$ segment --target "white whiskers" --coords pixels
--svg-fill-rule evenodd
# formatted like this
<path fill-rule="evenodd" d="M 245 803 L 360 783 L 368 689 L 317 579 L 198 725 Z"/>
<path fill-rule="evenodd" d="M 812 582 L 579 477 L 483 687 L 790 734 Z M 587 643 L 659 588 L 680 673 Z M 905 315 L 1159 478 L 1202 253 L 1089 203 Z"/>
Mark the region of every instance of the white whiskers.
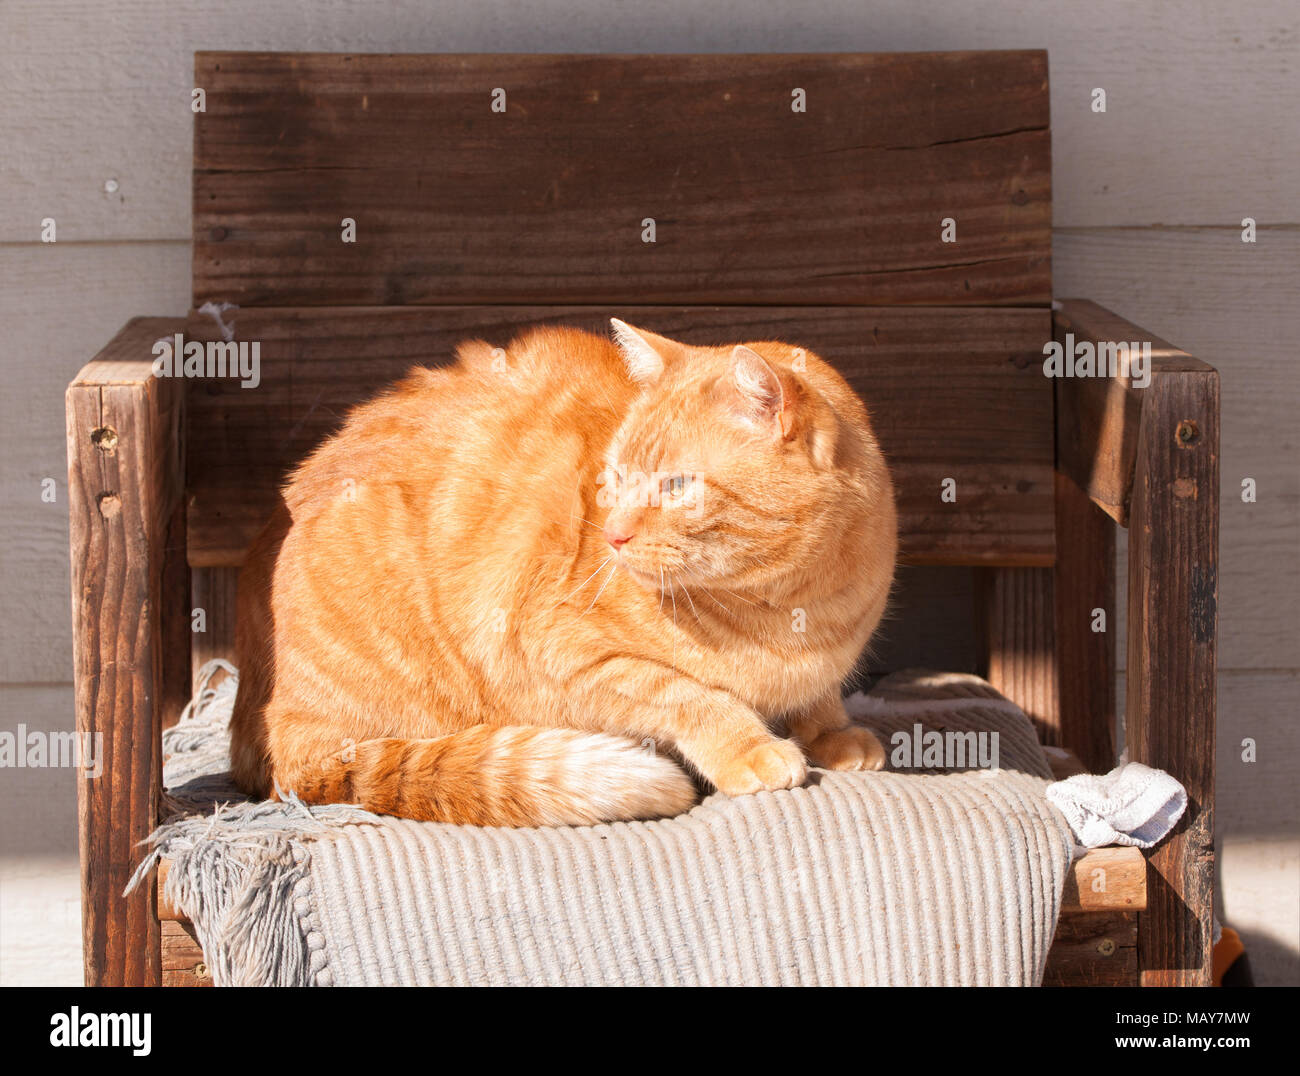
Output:
<path fill-rule="evenodd" d="M 576 588 L 559 602 L 554 608 L 558 608 L 574 597 L 614 558 L 612 554 L 599 564 L 595 571 Z"/>
<path fill-rule="evenodd" d="M 594 606 L 603 592 L 605 588 L 617 572 L 618 566 L 614 565 L 611 569 L 608 575 L 597 591 L 588 607 L 584 611 L 580 618 L 585 616 Z M 614 558 L 609 557 L 605 563 Z"/>

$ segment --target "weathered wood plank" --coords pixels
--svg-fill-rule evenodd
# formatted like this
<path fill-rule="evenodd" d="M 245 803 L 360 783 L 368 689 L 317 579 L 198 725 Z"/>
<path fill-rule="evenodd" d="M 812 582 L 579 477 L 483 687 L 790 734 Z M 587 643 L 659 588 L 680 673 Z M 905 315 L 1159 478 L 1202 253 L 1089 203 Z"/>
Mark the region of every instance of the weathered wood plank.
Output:
<path fill-rule="evenodd" d="M 139 844 L 154 827 L 161 776 L 159 739 L 167 693 L 164 625 L 160 611 L 169 596 L 165 589 L 168 529 L 182 496 L 181 421 L 184 397 L 180 382 L 152 379 L 149 364 L 133 358 L 172 323 L 162 319 L 136 319 L 88 366 L 66 392 L 77 730 L 102 744 L 103 771 L 99 778 L 84 776 L 78 782 L 85 968 L 87 985 L 155 985 L 160 981 L 159 936 L 154 889 L 146 885 L 127 898 L 121 894 L 140 854 Z"/>
<path fill-rule="evenodd" d="M 1054 545 L 1051 386 L 1028 356 L 1039 353 L 1050 327 L 1047 311 L 878 308 L 627 308 L 450 307 L 346 310 L 241 310 L 235 318 L 237 339 L 260 342 L 261 384 L 247 390 L 231 379 L 191 380 L 189 429 L 190 563 L 195 566 L 236 565 L 273 508 L 284 474 L 339 425 L 348 408 L 416 365 L 446 363 L 460 340 L 476 336 L 505 347 L 516 333 L 533 324 L 559 322 L 606 334 L 611 312 L 661 333 L 700 343 L 778 338 L 809 347 L 837 366 L 866 399 L 896 479 L 904 556 L 912 563 L 1051 564 Z M 211 320 L 193 319 L 191 335 L 213 337 Z M 956 502 L 940 499 L 944 478 L 956 479 Z"/>
<path fill-rule="evenodd" d="M 1143 395 L 1129 539 L 1126 743 L 1132 759 L 1170 772 L 1187 788 L 1188 807 L 1173 834 L 1149 855 L 1149 911 L 1139 923 L 1143 985 L 1208 985 L 1210 973 L 1215 752 L 1217 580 L 1219 496 L 1219 375 L 1201 364 L 1183 363 L 1174 372 L 1157 369 Z"/>
<path fill-rule="evenodd" d="M 977 673 L 978 665 L 974 635 L 974 573 L 979 570 L 960 566 L 918 566 L 904 565 L 897 571 L 886 614 L 859 665 L 858 673 L 874 677 L 909 668 L 922 668 Z M 862 683 L 861 676 L 854 683 Z"/>
<path fill-rule="evenodd" d="M 592 302 L 1045 305 L 1050 299 L 1051 160 L 1045 51 L 866 54 L 654 55 L 353 55 L 298 53 L 197 53 L 195 83 L 207 91 L 207 111 L 196 116 L 194 175 L 194 306 L 210 300 L 265 306 Z M 940 239 L 945 217 L 956 220 L 957 241 Z M 356 242 L 340 238 L 344 218 L 356 221 Z M 807 111 L 793 111 L 794 90 L 806 91 Z M 647 219 L 655 222 L 655 242 L 642 241 Z M 492 109 L 496 89 L 506 92 L 504 111 Z"/>
<path fill-rule="evenodd" d="M 1142 853 L 1137 848 L 1116 846 L 1092 849 L 1073 863 L 1067 875 L 1062 895 L 1062 914 L 1123 911 L 1133 912 L 1146 910 L 1149 900 L 1146 864 Z"/>
<path fill-rule="evenodd" d="M 1100 20 L 1091 6 L 1061 2 L 957 6 L 949 0 L 916 0 L 864 9 L 859 0 L 821 0 L 816 18 L 788 15 L 739 19 L 731 9 L 690 0 L 667 0 L 629 22 L 577 17 L 558 20 L 548 6 L 514 6 L 508 19 L 485 17 L 481 5 L 443 6 L 434 20 L 418 5 L 389 4 L 381 17 L 357 24 L 356 0 L 315 0 L 310 20 L 285 16 L 286 4 L 247 6 L 235 24 L 223 8 L 196 0 L 115 0 L 112 21 L 70 18 L 58 5 L 28 3 L 0 40 L 0 98 L 11 104 L 1 120 L 11 168 L 0 241 L 24 242 L 43 215 L 57 216 L 61 240 L 189 239 L 191 220 L 189 169 L 192 117 L 184 88 L 192 85 L 192 50 L 220 41 L 227 48 L 344 50 L 362 47 L 375 52 L 571 51 L 585 54 L 628 45 L 651 53 L 720 46 L 743 52 L 771 51 L 776 32 L 783 51 L 816 52 L 864 42 L 881 49 L 1001 48 L 1022 43 L 1050 50 L 1054 172 L 1054 220 L 1057 227 L 1235 222 L 1247 211 L 1261 222 L 1298 222 L 1293 177 L 1300 162 L 1294 140 L 1277 137 L 1278 119 L 1288 113 L 1300 40 L 1280 29 L 1294 25 L 1293 0 L 1256 0 L 1242 9 L 1198 0 L 1192 17 L 1163 5 L 1115 5 Z M 1091 90 L 1099 85 L 1107 89 L 1110 109 L 1102 116 L 1091 111 Z M 1214 70 L 1216 92 L 1207 96 L 1200 78 Z M 111 176 L 120 186 L 111 196 L 99 186 Z M 58 50 L 41 47 L 57 37 Z"/>
<path fill-rule="evenodd" d="M 1053 572 L 1051 568 L 979 568 L 976 573 L 976 622 L 981 674 L 1002 694 L 1019 706 L 1031 720 L 1043 745 L 1062 746 L 1054 612 Z"/>
<path fill-rule="evenodd" d="M 183 496 L 177 498 L 167 525 L 162 566 L 160 615 L 163 640 L 161 713 L 162 727 L 167 728 L 175 724 L 192 694 L 190 645 L 191 627 L 189 601 L 191 571 L 187 557 L 186 528 L 187 510 Z M 180 474 L 184 474 L 183 459 L 180 464 Z M 176 452 L 183 451 L 183 439 Z"/>
<path fill-rule="evenodd" d="M 1128 376 L 1055 378 L 1057 407 L 1057 466 L 1118 523 L 1127 526 L 1144 389 L 1136 387 Z M 1065 348 L 1067 333 L 1075 342 L 1106 343 L 1150 343 L 1153 371 L 1207 371 L 1210 367 L 1144 329 L 1088 300 L 1063 300 L 1053 312 L 1053 339 Z"/>
<path fill-rule="evenodd" d="M 181 909 L 170 901 L 166 894 L 166 885 L 170 870 L 170 859 L 161 859 L 158 865 L 156 881 L 157 901 L 157 910 L 158 918 L 162 921 L 173 921 L 189 923 L 189 919 Z"/>
<path fill-rule="evenodd" d="M 221 658 L 233 663 L 235 659 L 234 643 L 237 589 L 239 569 L 231 567 L 205 567 L 193 569 L 191 602 L 193 613 L 202 609 L 205 631 L 193 631 L 185 643 L 190 649 L 193 674 L 196 679 L 202 666 L 211 659 Z"/>
<path fill-rule="evenodd" d="M 1116 715 L 1116 592 L 1115 527 L 1110 518 L 1072 481 L 1058 472 L 1056 478 L 1056 563 L 1053 570 L 1056 675 L 1060 742 L 1074 751 L 1088 772 L 1105 773 L 1113 767 L 1115 758 L 1114 731 Z"/>
<path fill-rule="evenodd" d="M 161 943 L 162 985 L 166 987 L 213 986 L 213 981 L 203 951 L 191 924 L 183 922 L 165 919 L 161 925 Z"/>
<path fill-rule="evenodd" d="M 1133 913 L 1118 912 L 1109 914 L 1065 914 L 1058 920 L 1057 931 L 1048 955 L 1043 982 L 1043 986 L 1138 986 L 1137 931 L 1138 916 Z"/>

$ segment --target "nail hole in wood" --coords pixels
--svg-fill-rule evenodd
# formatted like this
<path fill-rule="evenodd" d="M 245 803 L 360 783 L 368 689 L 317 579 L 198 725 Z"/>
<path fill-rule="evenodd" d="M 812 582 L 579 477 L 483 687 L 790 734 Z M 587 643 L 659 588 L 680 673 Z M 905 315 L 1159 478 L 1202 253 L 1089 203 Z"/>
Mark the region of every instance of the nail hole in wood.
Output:
<path fill-rule="evenodd" d="M 1115 952 L 1116 946 L 1114 941 L 1109 938 L 1104 938 L 1097 944 L 1097 952 L 1104 956 L 1110 956 Z"/>
<path fill-rule="evenodd" d="M 1199 430 L 1197 425 L 1194 421 L 1188 420 L 1184 420 L 1178 424 L 1176 432 L 1177 442 L 1183 447 L 1189 447 L 1199 439 Z"/>
<path fill-rule="evenodd" d="M 98 501 L 98 505 L 101 516 L 106 519 L 112 519 L 119 515 L 121 510 L 121 503 L 119 497 L 113 493 L 104 493 L 99 495 Z"/>
<path fill-rule="evenodd" d="M 95 428 L 90 435 L 91 442 L 100 450 L 109 455 L 114 455 L 118 441 L 118 435 L 116 430 L 109 426 Z"/>

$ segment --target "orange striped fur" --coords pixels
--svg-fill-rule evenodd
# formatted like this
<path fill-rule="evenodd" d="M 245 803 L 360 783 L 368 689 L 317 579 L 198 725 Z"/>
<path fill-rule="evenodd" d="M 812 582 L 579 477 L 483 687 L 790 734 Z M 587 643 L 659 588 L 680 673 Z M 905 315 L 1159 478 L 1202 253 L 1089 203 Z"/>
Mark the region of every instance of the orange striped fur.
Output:
<path fill-rule="evenodd" d="M 834 370 L 811 353 L 773 341 L 695 348 L 614 321 L 615 342 L 569 328 L 541 328 L 522 334 L 503 353 L 478 340 L 462 345 L 453 366 L 417 372 L 351 413 L 342 429 L 297 469 L 283 492 L 283 504 L 251 550 L 240 580 L 237 650 L 242 675 L 232 725 L 234 777 L 252 795 L 294 792 L 307 802 L 355 802 L 377 812 L 427 820 L 507 826 L 579 824 L 677 814 L 697 798 L 688 770 L 729 795 L 799 785 L 811 762 L 839 769 L 875 769 L 884 762 L 881 744 L 846 718 L 838 689 L 882 617 L 896 562 L 896 520 L 891 482 L 862 403 Z"/>

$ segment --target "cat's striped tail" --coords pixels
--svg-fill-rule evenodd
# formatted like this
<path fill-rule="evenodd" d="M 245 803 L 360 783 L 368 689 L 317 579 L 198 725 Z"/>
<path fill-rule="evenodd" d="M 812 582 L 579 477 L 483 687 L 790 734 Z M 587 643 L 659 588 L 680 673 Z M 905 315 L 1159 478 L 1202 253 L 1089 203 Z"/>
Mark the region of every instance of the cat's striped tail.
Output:
<path fill-rule="evenodd" d="M 287 786 L 307 803 L 355 803 L 373 812 L 425 821 L 512 827 L 575 825 L 672 816 L 694 804 L 697 790 L 684 771 L 670 759 L 643 748 L 629 738 L 562 728 L 481 725 L 434 739 L 411 740 L 392 738 L 366 740 L 321 764 L 294 772 Z"/>

